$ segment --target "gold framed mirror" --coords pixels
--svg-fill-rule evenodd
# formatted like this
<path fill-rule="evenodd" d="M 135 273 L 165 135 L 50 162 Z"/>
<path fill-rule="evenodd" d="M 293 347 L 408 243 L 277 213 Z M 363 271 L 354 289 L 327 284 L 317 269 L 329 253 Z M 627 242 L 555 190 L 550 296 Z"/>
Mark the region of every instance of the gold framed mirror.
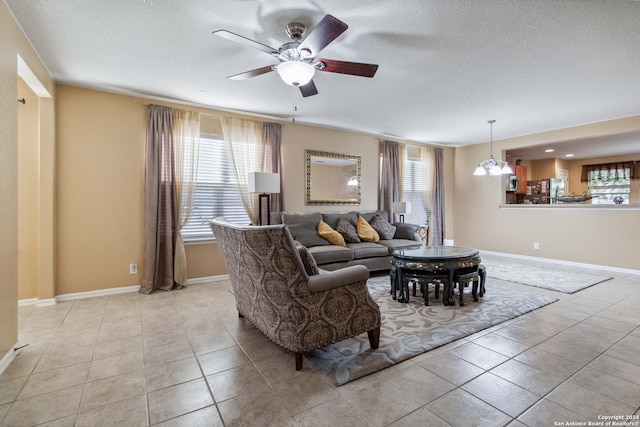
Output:
<path fill-rule="evenodd" d="M 310 150 L 305 150 L 306 160 L 306 205 L 344 205 L 361 203 L 361 156 Z"/>

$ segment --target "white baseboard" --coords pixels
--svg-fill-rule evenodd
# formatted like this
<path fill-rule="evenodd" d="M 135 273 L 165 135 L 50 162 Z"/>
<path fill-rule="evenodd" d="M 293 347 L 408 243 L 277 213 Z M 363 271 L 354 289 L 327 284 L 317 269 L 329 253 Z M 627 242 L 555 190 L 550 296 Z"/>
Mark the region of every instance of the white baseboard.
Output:
<path fill-rule="evenodd" d="M 0 358 L 0 375 L 2 374 L 11 363 L 15 357 L 16 351 L 14 350 L 18 345 L 18 343 L 9 349 L 9 350 L 1 360 Z"/>
<path fill-rule="evenodd" d="M 64 294 L 48 299 L 42 299 L 34 298 L 19 300 L 18 305 L 19 307 L 30 306 L 34 305 L 38 307 L 53 305 L 60 301 L 67 301 L 79 299 L 133 292 L 137 292 L 140 290 L 140 286 L 132 286 L 112 288 L 98 290 Z M 216 276 L 209 276 L 205 277 L 188 279 L 187 284 L 190 285 L 202 284 L 212 282 L 227 280 L 229 279 L 229 275 L 218 275 Z"/>
<path fill-rule="evenodd" d="M 87 298 L 102 296 L 112 295 L 124 293 L 134 292 L 138 292 L 141 287 L 137 285 L 132 286 L 114 288 L 110 288 L 98 290 L 73 293 L 59 295 L 55 297 L 55 302 L 62 301 L 66 301 Z"/>
<path fill-rule="evenodd" d="M 603 270 L 619 273 L 626 274 L 640 275 L 640 270 L 629 269 L 593 264 L 582 263 L 569 261 L 545 258 L 514 254 L 480 250 L 481 254 L 485 254 L 499 256 L 542 262 L 571 266 Z"/>
<path fill-rule="evenodd" d="M 22 307 L 36 305 L 39 300 L 38 298 L 31 298 L 27 299 L 23 299 L 18 301 L 18 307 Z"/>
<path fill-rule="evenodd" d="M 229 276 L 230 275 L 227 274 L 223 275 L 211 276 L 196 278 L 188 279 L 187 284 L 190 285 L 201 284 L 211 282 L 221 281 L 225 280 L 229 280 Z"/>

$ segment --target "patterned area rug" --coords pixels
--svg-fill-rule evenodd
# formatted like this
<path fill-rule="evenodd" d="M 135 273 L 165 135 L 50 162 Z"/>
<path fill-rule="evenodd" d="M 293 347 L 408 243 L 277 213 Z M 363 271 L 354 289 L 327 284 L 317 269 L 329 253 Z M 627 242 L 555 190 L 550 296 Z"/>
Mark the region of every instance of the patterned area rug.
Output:
<path fill-rule="evenodd" d="M 571 294 L 604 281 L 614 278 L 597 270 L 584 268 L 580 271 L 574 267 L 568 267 L 557 264 L 534 261 L 529 261 L 506 257 L 502 257 L 482 254 L 482 263 L 487 267 L 487 276 L 498 279 Z"/>
<path fill-rule="evenodd" d="M 459 306 L 456 294 L 456 306 L 443 306 L 441 300 L 435 300 L 433 287 L 431 285 L 429 298 L 430 306 L 424 306 L 424 301 L 420 293 L 405 305 L 393 300 L 389 294 L 389 277 L 382 276 L 369 279 L 368 284 L 372 296 L 380 307 L 383 318 L 379 349 L 371 350 L 366 334 L 339 342 L 306 354 L 307 361 L 317 370 L 328 377 L 337 386 L 341 385 L 446 344 L 516 317 L 556 301 L 555 298 L 515 290 L 496 284 L 488 283 L 486 295 L 477 302 L 473 301 L 469 287 L 464 296 L 465 306 Z"/>

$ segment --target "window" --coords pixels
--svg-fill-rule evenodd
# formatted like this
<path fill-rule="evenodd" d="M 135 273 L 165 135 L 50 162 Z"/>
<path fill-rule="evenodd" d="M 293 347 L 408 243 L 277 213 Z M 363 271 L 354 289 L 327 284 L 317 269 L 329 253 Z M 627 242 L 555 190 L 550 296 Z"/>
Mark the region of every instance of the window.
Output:
<path fill-rule="evenodd" d="M 183 240 L 188 241 L 213 238 L 209 223 L 214 217 L 223 216 L 232 222 L 242 224 L 249 224 L 250 220 L 247 215 L 232 177 L 231 165 L 225 144 L 222 138 L 202 133 L 200 141 L 197 181 L 194 197 L 192 213 L 189 222 L 182 230 Z"/>
<path fill-rule="evenodd" d="M 425 148 L 414 146 L 406 146 L 406 156 L 403 167 L 403 190 L 402 201 L 411 203 L 411 212 L 405 215 L 405 221 L 415 224 L 429 224 L 430 218 L 430 211 L 427 196 L 431 190 L 427 172 L 427 167 L 423 151 Z"/>
<path fill-rule="evenodd" d="M 619 167 L 604 168 L 600 168 L 596 170 L 592 170 L 588 172 L 589 176 L 588 183 L 590 194 L 599 197 L 594 197 L 591 201 L 592 204 L 629 204 L 631 170 L 628 166 L 624 165 Z"/>

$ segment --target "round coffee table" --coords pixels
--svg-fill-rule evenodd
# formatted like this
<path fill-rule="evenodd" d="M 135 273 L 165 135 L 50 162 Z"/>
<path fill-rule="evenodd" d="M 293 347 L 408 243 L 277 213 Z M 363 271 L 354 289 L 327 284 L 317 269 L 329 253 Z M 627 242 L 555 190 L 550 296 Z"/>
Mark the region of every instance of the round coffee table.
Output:
<path fill-rule="evenodd" d="M 409 273 L 414 276 L 421 276 L 428 280 L 432 276 L 447 274 L 448 278 L 444 285 L 443 300 L 443 305 L 454 305 L 453 292 L 454 271 L 463 269 L 468 270 L 477 269 L 481 261 L 478 250 L 466 247 L 448 246 L 413 246 L 392 251 L 392 287 L 400 291 L 399 302 L 407 302 L 409 298 L 408 284 L 405 284 L 405 274 Z M 393 278 L 395 269 L 395 279 Z"/>

